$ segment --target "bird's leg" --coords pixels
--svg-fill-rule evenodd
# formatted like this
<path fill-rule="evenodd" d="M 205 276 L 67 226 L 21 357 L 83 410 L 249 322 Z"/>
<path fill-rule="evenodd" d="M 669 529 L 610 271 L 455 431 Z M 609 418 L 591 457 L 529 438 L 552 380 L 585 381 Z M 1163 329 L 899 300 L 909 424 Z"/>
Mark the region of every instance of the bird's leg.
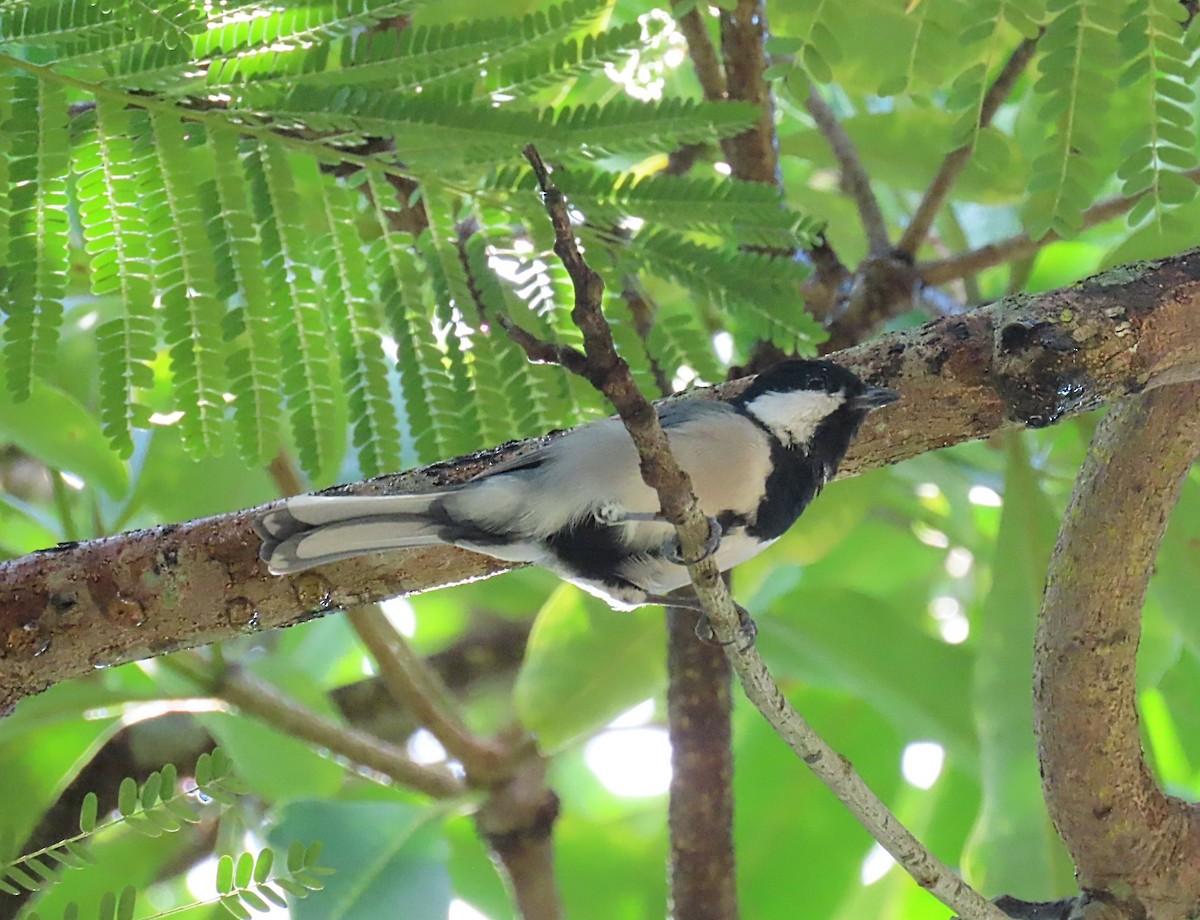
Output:
<path fill-rule="evenodd" d="M 661 549 L 662 555 L 670 561 L 679 565 L 688 565 L 695 564 L 708 558 L 714 554 L 720 546 L 723 530 L 716 517 L 706 516 L 709 527 L 708 536 L 699 556 L 691 560 L 687 560 L 683 556 L 677 533 L 672 533 L 664 542 Z"/>
<path fill-rule="evenodd" d="M 720 546 L 723 530 L 718 520 L 711 516 L 705 516 L 709 526 L 709 531 L 705 544 L 697 558 L 688 560 L 683 557 L 677 534 L 673 533 L 664 541 L 660 550 L 661 555 L 669 561 L 679 565 L 695 564 L 713 555 Z M 601 525 L 613 526 L 629 522 L 640 522 L 670 524 L 660 512 L 629 512 L 615 502 L 602 504 L 593 511 L 593 518 Z"/>
<path fill-rule="evenodd" d="M 739 650 L 746 650 L 754 644 L 757 633 L 757 625 L 746 609 L 734 601 L 734 606 L 738 615 L 739 623 L 736 637 L 728 643 L 718 642 L 703 606 L 695 596 L 655 595 L 647 595 L 646 602 L 673 608 L 693 611 L 699 615 L 695 628 L 695 634 L 702 643 L 710 645 L 721 645 L 736 644 Z"/>
<path fill-rule="evenodd" d="M 709 533 L 700 556 L 693 560 L 687 560 L 683 558 L 677 534 L 672 533 L 664 542 L 660 551 L 668 561 L 681 565 L 695 564 L 713 555 L 720 546 L 723 530 L 716 517 L 706 516 L 709 527 Z M 597 507 L 593 513 L 594 519 L 601 525 L 613 526 L 629 522 L 639 522 L 669 524 L 661 512 L 629 512 L 614 501 Z"/>

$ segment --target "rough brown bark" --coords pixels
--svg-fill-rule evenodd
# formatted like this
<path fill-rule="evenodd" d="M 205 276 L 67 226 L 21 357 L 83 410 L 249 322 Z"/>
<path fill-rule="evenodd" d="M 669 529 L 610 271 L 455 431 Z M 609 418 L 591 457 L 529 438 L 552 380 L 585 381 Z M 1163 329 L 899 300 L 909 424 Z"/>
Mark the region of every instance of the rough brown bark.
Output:
<path fill-rule="evenodd" d="M 1098 427 L 1065 516 L 1050 566 L 1035 652 L 1035 721 L 1047 803 L 1056 825 L 1075 862 L 1082 890 L 1127 916 L 1174 920 L 1195 916 L 1200 907 L 1200 816 L 1196 806 L 1165 795 L 1153 777 L 1142 752 L 1136 703 L 1136 660 L 1146 588 L 1166 523 L 1190 466 L 1200 450 L 1200 383 L 1163 388 L 1117 404 Z"/>
<path fill-rule="evenodd" d="M 227 638 L 247 631 L 291 625 L 336 608 L 484 577 L 506 570 L 504 563 L 449 547 L 436 547 L 344 561 L 288 578 L 270 576 L 257 559 L 259 542 L 250 527 L 261 507 L 180 524 L 172 524 L 38 552 L 0 565 L 0 712 L 57 681 L 107 665 Z M 897 387 L 906 397 L 879 422 L 868 421 L 842 467 L 845 476 L 1009 427 L 1044 425 L 1151 386 L 1200 377 L 1200 254 L 1194 251 L 1157 262 L 1127 265 L 1068 288 L 1039 295 L 1008 298 L 972 313 L 946 318 L 836 354 L 836 359 L 876 382 Z M 425 468 L 334 488 L 336 492 L 366 494 L 421 490 L 464 480 L 543 439 L 535 439 Z M 746 384 L 737 381 L 714 389 L 712 396 L 731 396 Z"/>

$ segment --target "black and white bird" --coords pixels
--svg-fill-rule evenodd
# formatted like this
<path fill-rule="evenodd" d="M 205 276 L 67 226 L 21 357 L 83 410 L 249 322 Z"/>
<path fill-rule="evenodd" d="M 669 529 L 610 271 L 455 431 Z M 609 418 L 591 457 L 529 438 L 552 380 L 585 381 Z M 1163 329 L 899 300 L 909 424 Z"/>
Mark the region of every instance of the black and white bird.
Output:
<path fill-rule="evenodd" d="M 263 540 L 260 556 L 273 574 L 289 574 L 337 560 L 395 549 L 448 543 L 507 561 L 538 565 L 600 597 L 619 610 L 658 603 L 670 606 L 696 606 L 664 595 L 691 582 L 670 525 L 663 520 L 656 493 L 642 482 L 635 446 L 619 419 L 609 418 L 579 427 L 534 451 L 492 468 L 463 484 L 433 492 L 379 496 L 300 495 L 259 517 L 254 527 Z M 868 413 L 900 398 L 892 388 L 867 386 L 850 371 L 824 360 L 789 360 L 761 373 L 742 394 L 730 400 L 684 399 L 664 403 L 657 411 L 677 461 L 691 478 L 697 497 L 713 528 L 712 551 L 723 572 L 760 553 L 784 533 L 831 478 Z"/>

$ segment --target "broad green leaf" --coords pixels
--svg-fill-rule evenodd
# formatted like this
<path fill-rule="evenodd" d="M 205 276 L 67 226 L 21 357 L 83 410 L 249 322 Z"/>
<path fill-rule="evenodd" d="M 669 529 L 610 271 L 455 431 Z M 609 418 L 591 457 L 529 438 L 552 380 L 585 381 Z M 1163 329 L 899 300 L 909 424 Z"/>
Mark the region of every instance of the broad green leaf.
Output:
<path fill-rule="evenodd" d="M 756 710 L 739 700 L 735 723 L 735 831 L 738 856 L 737 870 L 743 911 L 746 916 L 780 917 L 795 909 L 798 885 L 802 884 L 807 907 L 813 917 L 825 917 L 853 890 L 859 865 L 872 845 L 868 833 L 849 816 L 823 785 L 769 728 Z M 899 788 L 899 763 L 904 741 L 893 725 L 859 701 L 844 694 L 809 688 L 792 679 L 784 682 L 791 703 L 845 756 L 849 757 L 878 794 L 891 802 Z M 796 854 L 803 854 L 803 871 L 797 872 Z M 784 877 L 796 879 L 796 884 L 779 884 Z M 793 818 L 803 813 L 802 822 Z"/>
<path fill-rule="evenodd" d="M 74 397 L 47 383 L 35 381 L 27 400 L 15 401 L 6 389 L 0 388 L 0 437 L 15 443 L 50 467 L 73 472 L 89 483 L 98 485 L 113 498 L 123 495 L 130 487 L 127 467 L 111 449 L 96 420 Z"/>
<path fill-rule="evenodd" d="M 977 654 L 972 692 L 979 733 L 983 805 L 963 858 L 965 875 L 981 891 L 1020 891 L 1025 899 L 1050 900 L 1067 895 L 1075 889 L 1070 858 L 1054 830 L 1042 797 L 1039 768 L 1032 724 L 1032 651 L 1037 617 L 1048 560 L 1058 525 L 1030 464 L 1027 446 L 1020 435 L 1011 433 L 1006 436 L 1008 467 L 1004 489 L 1004 504 L 992 573 L 992 588 L 976 613 L 970 614 Z"/>
<path fill-rule="evenodd" d="M 665 662 L 665 624 L 658 608 L 645 608 L 626 614 L 613 611 L 599 603 L 586 600 L 576 588 L 560 585 L 539 612 L 514 689 L 514 702 L 523 725 L 537 735 L 543 752 L 556 751 L 601 726 L 640 701 L 655 695 L 663 686 Z"/>
<path fill-rule="evenodd" d="M 967 763 L 975 757 L 975 734 L 966 693 L 946 693 L 946 687 L 966 687 L 970 682 L 974 655 L 967 647 L 950 645 L 921 629 L 906 609 L 851 590 L 806 589 L 803 583 L 794 590 L 776 598 L 761 612 L 759 644 L 780 678 L 845 693 L 870 706 L 891 722 L 896 730 L 913 739 L 926 738 L 939 741 Z"/>
<path fill-rule="evenodd" d="M 445 867 L 446 847 L 440 836 L 440 811 L 385 801 L 345 802 L 303 799 L 285 806 L 268 838 L 279 849 L 292 841 L 320 839 L 323 844 L 319 863 L 336 871 L 321 879 L 324 889 L 302 901 L 293 901 L 291 911 L 295 920 L 330 920 L 380 916 L 415 917 L 445 916 L 452 896 Z"/>
<path fill-rule="evenodd" d="M 253 792 L 271 802 L 282 802 L 301 797 L 333 794 L 345 780 L 345 767 L 321 755 L 309 745 L 268 726 L 245 717 L 223 713 L 206 713 L 199 718 L 237 765 L 237 774 Z M 287 771 L 279 770 L 279 763 L 287 763 Z"/>
<path fill-rule="evenodd" d="M 97 718 L 87 718 L 84 714 L 114 700 L 96 688 L 72 683 L 60 683 L 37 697 L 25 701 L 15 714 L 0 722 L 0 775 L 6 780 L 0 784 L 0 825 L 12 829 L 19 847 L 45 812 L 96 753 L 120 727 L 119 706 Z M 0 853 L 0 860 L 16 854 Z"/>

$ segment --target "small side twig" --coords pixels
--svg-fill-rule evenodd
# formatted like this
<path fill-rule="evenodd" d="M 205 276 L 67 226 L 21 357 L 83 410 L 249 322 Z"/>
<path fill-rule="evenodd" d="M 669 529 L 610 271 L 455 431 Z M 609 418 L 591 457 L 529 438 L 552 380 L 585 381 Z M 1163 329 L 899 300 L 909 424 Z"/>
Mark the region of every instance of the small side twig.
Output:
<path fill-rule="evenodd" d="M 1017 235 L 944 259 L 918 264 L 917 270 L 925 284 L 941 284 L 966 277 L 1003 263 L 1029 258 L 1046 246 L 1062 238 L 1056 231 L 1051 230 L 1035 241 L 1028 233 Z M 1149 191 L 1144 191 L 1133 195 L 1118 195 L 1095 204 L 1083 212 L 1081 227 L 1087 229 L 1129 212 Z M 1193 182 L 1200 183 L 1200 167 L 1180 173 Z"/>
<path fill-rule="evenodd" d="M 946 156 L 896 247 L 901 252 L 912 257 L 921 245 L 955 182 L 968 163 L 974 148 L 973 144 L 966 144 L 951 152 Z M 1032 58 L 1037 46 L 1038 38 L 1024 39 L 1014 51 L 984 96 L 979 113 L 979 129 L 988 126 L 995 114 Z"/>
<path fill-rule="evenodd" d="M 769 83 L 764 78 L 769 62 L 765 46 L 768 30 L 768 13 L 766 0 L 738 0 L 731 4 L 723 4 L 720 10 L 720 40 L 727 98 L 734 100 L 742 100 L 756 104 L 762 109 L 757 124 L 738 135 L 726 139 L 722 144 L 734 177 L 742 180 L 768 183 L 778 187 L 780 183 L 778 143 L 774 120 L 774 104 Z"/>
<path fill-rule="evenodd" d="M 364 732 L 336 723 L 317 714 L 281 694 L 275 687 L 245 671 L 235 669 L 216 674 L 199 653 L 190 651 L 161 659 L 163 665 L 187 678 L 215 697 L 230 704 L 267 725 L 340 755 L 393 781 L 436 798 L 448 798 L 463 794 L 466 788 L 460 779 L 444 768 L 425 766 L 415 762 L 402 750 Z"/>
<path fill-rule="evenodd" d="M 495 778 L 508 752 L 473 734 L 460 717 L 439 678 L 399 635 L 377 605 L 364 605 L 347 609 L 346 614 L 353 628 L 370 651 L 379 668 L 380 676 L 394 699 L 412 711 L 418 722 L 434 736 L 450 755 L 460 761 L 472 786 L 485 787 Z"/>
<path fill-rule="evenodd" d="M 884 253 L 889 247 L 886 226 L 879 203 L 872 188 L 870 179 L 855 145 L 827 102 L 820 96 L 815 87 L 811 87 L 804 103 L 815 123 L 829 145 L 841 169 L 844 185 L 855 203 L 872 253 Z"/>
<path fill-rule="evenodd" d="M 748 696 L 787 743 L 919 884 L 966 920 L 1003 920 L 1003 913 L 967 885 L 914 838 L 871 791 L 849 763 L 820 738 L 802 716 L 794 710 L 771 677 L 756 647 L 737 647 L 740 618 L 712 557 L 687 567 L 695 589 L 718 641 L 724 644 Z M 599 303 L 604 285 L 583 260 L 571 231 L 565 199 L 552 180 L 532 144 L 524 152 L 536 172 L 556 236 L 555 248 L 576 285 L 573 318 L 584 334 L 587 366 L 585 376 L 607 396 L 619 413 L 640 455 L 643 480 L 657 492 L 664 515 L 675 525 L 685 558 L 699 558 L 709 527 L 696 501 L 688 476 L 679 468 L 654 410 L 637 389 L 625 362 L 617 355 Z"/>

